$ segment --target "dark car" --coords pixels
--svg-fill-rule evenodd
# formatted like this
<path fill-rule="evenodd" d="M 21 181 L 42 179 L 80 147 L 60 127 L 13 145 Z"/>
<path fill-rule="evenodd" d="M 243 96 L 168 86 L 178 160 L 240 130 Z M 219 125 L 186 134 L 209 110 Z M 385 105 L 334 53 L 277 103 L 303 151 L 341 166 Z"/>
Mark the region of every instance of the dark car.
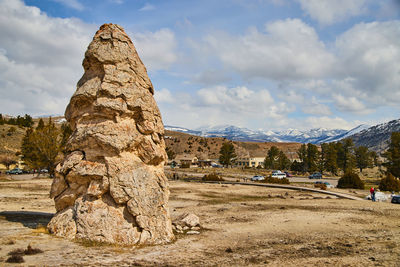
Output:
<path fill-rule="evenodd" d="M 392 197 L 391 202 L 392 203 L 400 204 L 400 195 L 396 195 Z"/>
<path fill-rule="evenodd" d="M 322 179 L 322 174 L 318 172 L 312 174 L 307 178 L 312 179 Z"/>
<path fill-rule="evenodd" d="M 6 174 L 21 174 L 24 172 L 22 170 L 18 168 L 14 168 L 14 169 L 7 171 L 6 170 Z"/>
<path fill-rule="evenodd" d="M 293 175 L 286 171 L 284 172 L 286 175 L 286 177 L 293 177 Z"/>

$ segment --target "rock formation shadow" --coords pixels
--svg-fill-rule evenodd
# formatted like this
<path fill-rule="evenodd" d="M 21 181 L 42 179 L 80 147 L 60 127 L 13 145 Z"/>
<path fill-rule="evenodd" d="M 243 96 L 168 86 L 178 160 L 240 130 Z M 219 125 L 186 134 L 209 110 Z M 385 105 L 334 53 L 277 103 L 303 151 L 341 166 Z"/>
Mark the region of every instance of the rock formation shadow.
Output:
<path fill-rule="evenodd" d="M 13 222 L 17 222 L 23 224 L 23 226 L 33 229 L 35 229 L 39 227 L 40 226 L 44 226 L 45 228 L 53 216 L 55 214 L 51 213 L 38 212 L 30 211 L 3 211 L 1 212 L 0 213 L 0 217 L 4 217 L 7 221 Z"/>

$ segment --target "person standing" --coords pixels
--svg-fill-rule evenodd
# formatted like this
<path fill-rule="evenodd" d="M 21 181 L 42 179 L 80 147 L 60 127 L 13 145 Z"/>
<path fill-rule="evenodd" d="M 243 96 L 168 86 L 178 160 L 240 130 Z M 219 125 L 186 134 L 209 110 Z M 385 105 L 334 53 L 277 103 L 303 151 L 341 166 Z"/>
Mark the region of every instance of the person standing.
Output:
<path fill-rule="evenodd" d="M 371 186 L 370 192 L 372 201 L 376 202 L 375 201 L 375 189 L 372 187 Z"/>

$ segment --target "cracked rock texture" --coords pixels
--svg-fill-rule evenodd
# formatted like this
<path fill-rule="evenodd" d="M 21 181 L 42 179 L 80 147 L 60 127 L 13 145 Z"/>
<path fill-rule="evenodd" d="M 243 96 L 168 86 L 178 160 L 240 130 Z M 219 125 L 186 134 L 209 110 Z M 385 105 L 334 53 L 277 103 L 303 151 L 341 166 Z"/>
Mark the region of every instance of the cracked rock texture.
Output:
<path fill-rule="evenodd" d="M 120 26 L 113 24 L 104 24 L 96 33 L 86 52 L 83 64 L 85 72 L 81 79 L 64 115 L 74 131 L 67 145 L 69 151 L 63 162 L 56 167 L 56 174 L 49 197 L 54 198 L 57 212 L 48 225 L 49 231 L 56 235 L 72 239 L 77 238 L 100 242 L 116 243 L 125 245 L 146 244 L 160 244 L 172 241 L 174 237 L 167 205 L 169 194 L 168 184 L 163 168 L 166 157 L 164 138 L 164 129 L 159 109 L 153 97 L 154 91 L 152 84 L 131 40 Z"/>

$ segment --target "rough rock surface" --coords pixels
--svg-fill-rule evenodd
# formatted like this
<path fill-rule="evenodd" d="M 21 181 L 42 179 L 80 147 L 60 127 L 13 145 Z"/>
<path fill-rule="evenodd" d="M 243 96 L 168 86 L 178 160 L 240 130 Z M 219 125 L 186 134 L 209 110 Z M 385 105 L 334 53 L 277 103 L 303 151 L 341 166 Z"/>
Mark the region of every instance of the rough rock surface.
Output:
<path fill-rule="evenodd" d="M 145 68 L 128 36 L 120 26 L 112 24 L 104 24 L 96 33 L 86 52 L 83 64 L 85 73 L 78 83 L 76 91 L 72 97 L 65 113 L 65 117 L 72 127 L 73 133 L 67 144 L 69 151 L 63 162 L 56 167 L 56 175 L 51 188 L 50 197 L 55 199 L 56 214 L 48 225 L 48 230 L 58 236 L 129 245 L 140 244 L 159 244 L 172 241 L 174 237 L 167 205 L 169 194 L 168 183 L 163 171 L 163 166 L 166 159 L 163 124 L 159 110 L 153 97 L 154 90 Z"/>

